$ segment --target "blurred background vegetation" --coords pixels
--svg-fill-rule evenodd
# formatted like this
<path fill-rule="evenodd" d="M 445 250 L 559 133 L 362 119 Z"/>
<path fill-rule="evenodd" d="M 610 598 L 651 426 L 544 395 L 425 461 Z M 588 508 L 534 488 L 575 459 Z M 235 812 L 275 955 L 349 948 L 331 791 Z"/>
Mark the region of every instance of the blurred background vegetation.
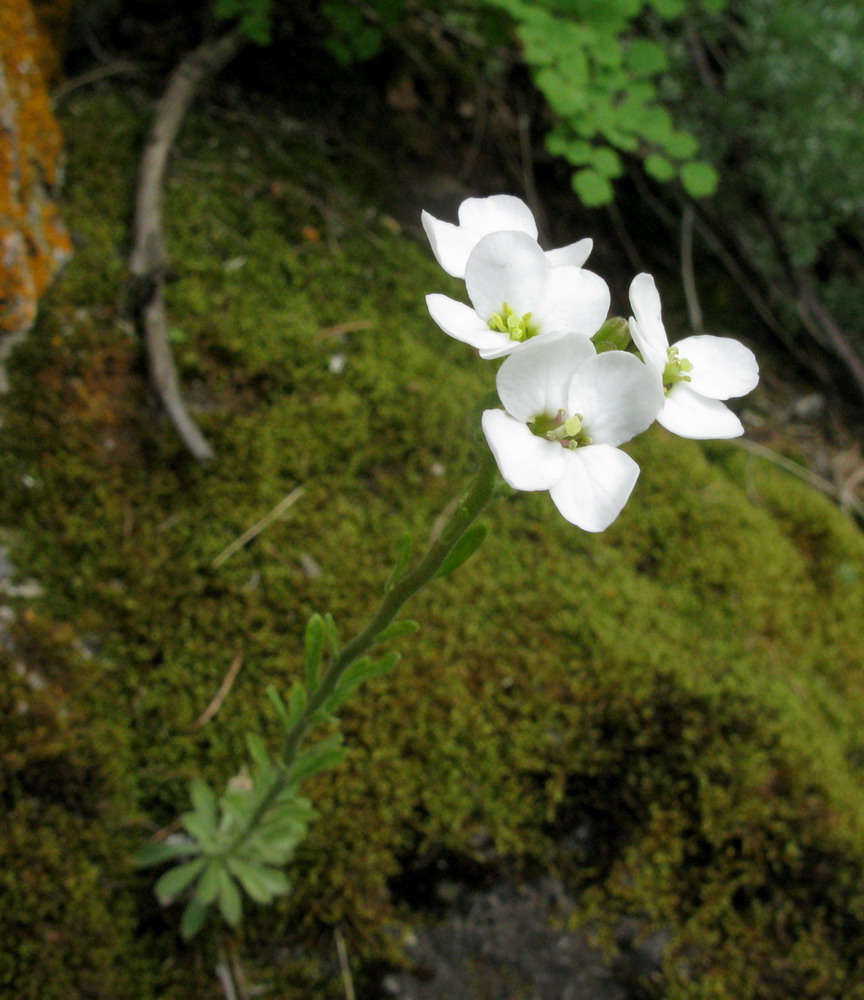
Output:
<path fill-rule="evenodd" d="M 168 0 L 60 0 L 33 5 L 44 31 L 38 52 L 65 141 L 66 185 L 49 184 L 72 238 L 73 255 L 11 359 L 0 430 L 0 519 L 6 551 L 0 703 L 6 720 L 0 765 L 0 994 L 22 1000 L 187 998 L 236 995 L 318 1000 L 345 997 L 333 929 L 346 941 L 359 997 L 379 998 L 383 972 L 409 961 L 404 943 L 463 886 L 555 875 L 579 901 L 575 918 L 605 945 L 608 973 L 631 1000 L 856 1000 L 864 995 L 864 794 L 862 790 L 864 542 L 852 512 L 861 507 L 862 285 L 864 11 L 857 2 L 566 0 L 173 3 Z M 673 339 L 691 330 L 730 334 L 751 343 L 762 361 L 763 387 L 742 405 L 751 445 L 766 448 L 770 462 L 733 443 L 682 443 L 656 428 L 632 448 L 644 475 L 619 523 L 598 538 L 573 531 L 542 496 L 520 496 L 491 511 L 492 541 L 463 571 L 429 591 L 412 610 L 424 625 L 395 677 L 376 681 L 345 721 L 350 760 L 311 790 L 320 814 L 291 873 L 296 890 L 270 911 L 252 909 L 239 934 L 212 931 L 188 947 L 130 857 L 143 838 L 168 835 L 196 773 L 219 785 L 237 771 L 245 732 L 273 726 L 261 696 L 266 683 L 290 686 L 308 613 L 330 610 L 347 633 L 373 608 L 402 529 L 422 536 L 465 479 L 473 457 L 465 418 L 492 373 L 430 324 L 422 295 L 460 289 L 435 267 L 418 225 L 420 207 L 450 219 L 462 198 L 508 191 L 529 201 L 549 246 L 594 237 L 593 267 L 611 282 L 614 311 L 627 314 L 626 288 L 637 269 L 657 275 Z M 216 450 L 211 464 L 194 464 L 151 396 L 129 302 L 129 256 L 137 174 L 155 106 L 173 69 L 204 41 L 238 31 L 238 53 L 200 94 L 170 157 L 165 194 L 169 339 L 190 409 Z M 639 974 L 618 965 L 626 922 L 667 942 Z M 290 512 L 224 561 L 225 549 L 299 485 L 306 491 Z M 14 0 L 1 15 L 0 54 L 21 60 L 8 12 L 30 4 Z M 216 694 L 238 656 L 242 666 L 222 707 Z"/>

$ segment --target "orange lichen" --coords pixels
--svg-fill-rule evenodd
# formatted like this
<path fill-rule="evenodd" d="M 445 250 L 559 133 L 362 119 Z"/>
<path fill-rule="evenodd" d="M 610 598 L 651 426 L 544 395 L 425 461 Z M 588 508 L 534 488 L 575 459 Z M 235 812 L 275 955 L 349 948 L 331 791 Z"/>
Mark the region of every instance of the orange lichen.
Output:
<path fill-rule="evenodd" d="M 37 26 L 30 0 L 6 0 L 0 7 L 0 334 L 25 331 L 33 321 L 39 297 L 70 252 L 70 242 L 54 198 L 62 173 L 62 138 L 51 107 L 40 55 L 47 48 Z"/>

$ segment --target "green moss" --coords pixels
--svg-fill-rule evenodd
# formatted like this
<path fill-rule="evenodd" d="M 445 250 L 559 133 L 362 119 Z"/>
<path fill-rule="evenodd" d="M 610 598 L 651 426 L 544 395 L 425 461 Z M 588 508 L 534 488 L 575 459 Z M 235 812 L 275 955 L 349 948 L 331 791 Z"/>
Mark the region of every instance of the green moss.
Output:
<path fill-rule="evenodd" d="M 422 539 L 471 469 L 469 412 L 491 383 L 491 369 L 433 329 L 422 299 L 428 290 L 454 290 L 418 244 L 396 234 L 341 187 L 337 169 L 307 134 L 213 112 L 192 122 L 172 167 L 167 203 L 174 277 L 168 300 L 177 354 L 196 417 L 218 453 L 214 464 L 194 467 L 149 399 L 134 341 L 118 318 L 136 144 L 146 123 L 138 96 L 112 93 L 76 97 L 66 115 L 71 156 L 68 219 L 80 246 L 31 340 L 17 351 L 0 443 L 0 518 L 16 528 L 15 564 L 45 587 L 38 614 L 100 646 L 73 686 L 76 710 L 54 737 L 56 757 L 104 778 L 87 783 L 84 811 L 64 799 L 58 781 L 29 792 L 8 784 L 17 822 L 0 836 L 3 863 L 33 870 L 32 900 L 50 880 L 54 907 L 7 905 L 1 920 L 17 928 L 8 978 L 23 996 L 87 996 L 89 979 L 36 968 L 26 933 L 82 920 L 74 967 L 104 977 L 104 995 L 169 998 L 201 994 L 215 962 L 216 937 L 183 947 L 174 933 L 177 916 L 151 900 L 149 875 L 129 872 L 130 845 L 175 819 L 194 773 L 221 784 L 242 764 L 244 732 L 274 725 L 261 697 L 267 682 L 287 685 L 299 668 L 299 642 L 310 610 L 331 610 L 347 635 L 372 612 L 403 529 Z M 293 870 L 295 892 L 268 912 L 253 912 L 238 942 L 249 968 L 288 998 L 339 996 L 331 928 L 340 924 L 358 960 L 395 959 L 406 907 L 393 886 L 442 852 L 482 866 L 502 856 L 515 868 L 554 867 L 585 892 L 590 917 L 610 934 L 623 913 L 675 931 L 657 996 L 697 998 L 853 997 L 862 976 L 861 632 L 864 544 L 856 528 L 821 496 L 728 444 L 701 447 L 654 430 L 631 447 L 644 472 L 623 517 L 601 537 L 583 534 L 562 521 L 545 495 L 518 495 L 490 510 L 493 540 L 464 568 L 417 599 L 411 612 L 424 624 L 395 676 L 375 681 L 345 715 L 350 760 L 311 787 L 320 814 Z M 287 515 L 217 568 L 213 559 L 299 484 L 305 491 Z M 28 716 L 4 768 L 32 770 L 44 756 Z M 215 720 L 193 729 L 237 653 L 244 666 Z M 25 841 L 20 832 L 34 809 L 54 818 Z"/>

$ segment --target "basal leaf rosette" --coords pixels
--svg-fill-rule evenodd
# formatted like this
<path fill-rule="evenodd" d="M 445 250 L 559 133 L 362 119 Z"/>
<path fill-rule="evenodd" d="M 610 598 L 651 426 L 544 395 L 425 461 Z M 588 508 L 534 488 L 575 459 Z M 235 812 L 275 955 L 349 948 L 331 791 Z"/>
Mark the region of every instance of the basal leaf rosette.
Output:
<path fill-rule="evenodd" d="M 523 232 L 536 241 L 538 236 L 538 229 L 532 212 L 520 198 L 509 195 L 495 195 L 485 198 L 470 198 L 462 202 L 458 211 L 458 225 L 437 219 L 424 210 L 421 214 L 421 221 L 437 261 L 448 274 L 460 278 L 465 278 L 467 262 L 472 251 L 483 237 L 495 232 L 506 231 Z M 586 262 L 594 243 L 587 238 L 564 247 L 546 252 L 547 259 L 554 265 L 568 265 L 580 267 Z"/>
<path fill-rule="evenodd" d="M 722 439 L 740 436 L 745 431 L 739 419 L 722 401 L 747 394 L 757 385 L 759 376 L 758 362 L 752 352 L 737 340 L 709 335 L 697 335 L 682 339 L 670 347 L 662 320 L 660 299 L 653 277 L 647 274 L 640 274 L 632 281 L 629 296 L 634 315 L 630 320 L 631 335 L 645 362 L 662 379 L 665 402 L 656 420 L 673 434 L 692 439 Z"/>
<path fill-rule="evenodd" d="M 552 339 L 571 334 L 590 336 L 598 331 L 607 317 L 611 295 L 605 281 L 590 271 L 571 265 L 554 265 L 532 237 L 524 232 L 500 231 L 483 237 L 470 254 L 465 271 L 466 287 L 471 306 L 439 293 L 428 295 L 426 299 L 431 316 L 445 333 L 476 348 L 483 359 L 495 359 L 514 353 L 536 338 Z"/>
<path fill-rule="evenodd" d="M 638 464 L 618 447 L 651 425 L 663 404 L 663 392 L 657 375 L 633 355 L 616 350 L 597 355 L 588 337 L 576 335 L 554 340 L 532 342 L 503 362 L 496 379 L 498 394 L 505 409 L 486 410 L 482 417 L 482 427 L 503 478 L 514 490 L 547 491 L 565 519 L 586 531 L 600 532 L 610 525 L 617 517 L 630 496 L 639 474 Z"/>

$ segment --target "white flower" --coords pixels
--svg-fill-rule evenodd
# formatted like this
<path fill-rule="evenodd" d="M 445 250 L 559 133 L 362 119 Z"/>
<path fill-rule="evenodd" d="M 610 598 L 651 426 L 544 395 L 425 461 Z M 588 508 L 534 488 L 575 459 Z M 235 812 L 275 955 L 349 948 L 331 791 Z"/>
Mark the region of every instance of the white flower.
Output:
<path fill-rule="evenodd" d="M 446 272 L 458 278 L 464 278 L 467 261 L 472 251 L 482 237 L 494 232 L 515 231 L 526 233 L 536 241 L 538 232 L 532 212 L 521 199 L 508 195 L 497 195 L 485 198 L 470 198 L 462 202 L 458 211 L 459 225 L 438 220 L 425 211 L 421 212 L 421 220 L 437 261 Z M 584 239 L 565 247 L 547 252 L 547 257 L 553 265 L 569 265 L 582 267 L 594 246 L 592 240 Z"/>
<path fill-rule="evenodd" d="M 429 294 L 426 299 L 431 316 L 445 333 L 478 349 L 482 359 L 498 358 L 513 352 L 535 337 L 555 337 L 572 333 L 592 336 L 605 321 L 610 303 L 609 288 L 599 276 L 574 265 L 553 266 L 530 234 L 516 231 L 501 231 L 484 236 L 472 251 L 465 269 L 466 290 L 474 308 L 441 294 Z"/>
<path fill-rule="evenodd" d="M 549 341 L 534 341 L 503 362 L 497 376 L 498 395 L 506 410 L 486 410 L 482 417 L 482 428 L 504 479 L 515 489 L 529 491 L 547 490 L 565 519 L 589 532 L 601 531 L 614 521 L 628 499 L 640 472 L 636 462 L 616 447 L 649 427 L 663 403 L 663 393 L 657 376 L 633 355 L 616 350 L 597 355 L 591 341 L 581 335 Z"/>
<path fill-rule="evenodd" d="M 721 400 L 745 395 L 757 386 L 759 374 L 758 365 L 752 352 L 736 340 L 707 335 L 690 336 L 670 347 L 662 321 L 660 299 L 652 276 L 642 273 L 632 281 L 629 296 L 635 317 L 630 319 L 631 335 L 647 365 L 659 375 L 665 391 L 665 403 L 657 419 L 660 424 L 679 436 L 695 439 L 719 439 L 740 436 L 744 429 L 739 419 Z"/>

